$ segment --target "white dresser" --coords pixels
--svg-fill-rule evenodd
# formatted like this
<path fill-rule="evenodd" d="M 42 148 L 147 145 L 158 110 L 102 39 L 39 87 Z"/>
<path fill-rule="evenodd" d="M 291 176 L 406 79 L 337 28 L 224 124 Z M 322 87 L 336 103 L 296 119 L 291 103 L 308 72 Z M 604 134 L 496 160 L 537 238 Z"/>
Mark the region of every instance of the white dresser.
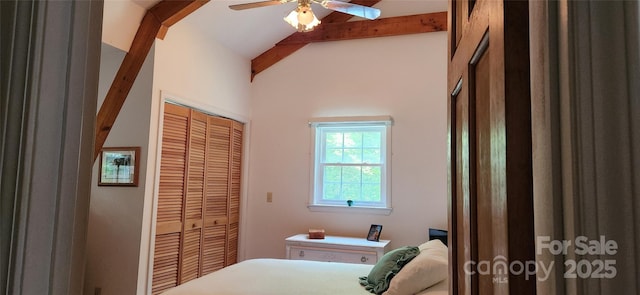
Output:
<path fill-rule="evenodd" d="M 286 258 L 294 260 L 312 260 L 317 261 L 340 262 L 368 264 L 375 264 L 384 254 L 388 249 L 389 240 L 380 240 L 379 242 L 369 241 L 364 238 L 345 237 L 333 236 L 327 236 L 323 239 L 309 239 L 307 234 L 299 234 L 287 238 L 285 241 L 286 249 Z"/>

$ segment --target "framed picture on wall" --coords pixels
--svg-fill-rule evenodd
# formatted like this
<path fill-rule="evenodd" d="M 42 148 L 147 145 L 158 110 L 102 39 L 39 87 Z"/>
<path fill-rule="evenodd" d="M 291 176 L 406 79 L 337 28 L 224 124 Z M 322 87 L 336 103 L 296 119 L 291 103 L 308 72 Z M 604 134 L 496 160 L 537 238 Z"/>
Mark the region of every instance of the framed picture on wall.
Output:
<path fill-rule="evenodd" d="M 101 149 L 100 154 L 98 186 L 138 186 L 139 167 L 140 147 L 109 147 Z"/>
<path fill-rule="evenodd" d="M 382 229 L 382 225 L 380 225 L 372 224 L 370 228 L 369 232 L 367 236 L 367 240 L 372 241 L 379 241 L 380 236 Z"/>

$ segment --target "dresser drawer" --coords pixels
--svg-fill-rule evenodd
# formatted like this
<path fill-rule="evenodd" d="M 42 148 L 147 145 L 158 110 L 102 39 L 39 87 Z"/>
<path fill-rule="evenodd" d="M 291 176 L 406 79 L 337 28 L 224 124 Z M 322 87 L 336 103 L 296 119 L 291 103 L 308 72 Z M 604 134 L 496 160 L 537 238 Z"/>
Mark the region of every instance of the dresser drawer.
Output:
<path fill-rule="evenodd" d="M 290 259 L 297 260 L 312 260 L 316 261 L 339 262 L 365 264 L 374 264 L 378 261 L 377 253 L 375 252 L 356 251 L 320 248 L 291 246 L 289 255 Z"/>
<path fill-rule="evenodd" d="M 309 239 L 307 234 L 299 234 L 285 238 L 286 259 L 323 261 L 330 262 L 338 262 L 374 265 L 385 253 L 390 242 L 389 240 L 371 241 L 361 238 L 334 236 L 327 236 L 323 239 Z"/>

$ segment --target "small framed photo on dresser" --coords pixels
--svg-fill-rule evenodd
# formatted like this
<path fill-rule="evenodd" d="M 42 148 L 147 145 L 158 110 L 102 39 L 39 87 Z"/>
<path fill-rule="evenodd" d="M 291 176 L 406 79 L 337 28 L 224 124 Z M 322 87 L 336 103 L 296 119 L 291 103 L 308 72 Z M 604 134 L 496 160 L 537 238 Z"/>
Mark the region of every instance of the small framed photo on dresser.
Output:
<path fill-rule="evenodd" d="M 370 228 L 367 236 L 367 240 L 372 241 L 379 241 L 380 236 L 382 229 L 382 225 L 380 225 L 372 224 Z"/>

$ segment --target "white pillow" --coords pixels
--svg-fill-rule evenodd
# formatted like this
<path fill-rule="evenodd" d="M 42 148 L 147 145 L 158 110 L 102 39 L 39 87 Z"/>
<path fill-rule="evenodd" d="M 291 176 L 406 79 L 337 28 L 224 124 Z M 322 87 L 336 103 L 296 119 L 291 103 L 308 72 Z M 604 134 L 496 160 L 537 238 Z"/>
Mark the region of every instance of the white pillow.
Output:
<path fill-rule="evenodd" d="M 419 250 L 423 251 L 427 249 L 438 249 L 442 252 L 440 254 L 444 253 L 445 255 L 442 257 L 447 258 L 448 258 L 448 253 L 447 246 L 443 244 L 441 240 L 435 239 L 424 243 L 418 246 Z"/>
<path fill-rule="evenodd" d="M 432 240 L 419 246 L 421 253 L 403 267 L 397 275 L 391 279 L 389 287 L 382 295 L 400 295 L 415 294 L 436 284 L 446 279 L 448 275 L 448 251 L 446 246 L 439 240 Z"/>

